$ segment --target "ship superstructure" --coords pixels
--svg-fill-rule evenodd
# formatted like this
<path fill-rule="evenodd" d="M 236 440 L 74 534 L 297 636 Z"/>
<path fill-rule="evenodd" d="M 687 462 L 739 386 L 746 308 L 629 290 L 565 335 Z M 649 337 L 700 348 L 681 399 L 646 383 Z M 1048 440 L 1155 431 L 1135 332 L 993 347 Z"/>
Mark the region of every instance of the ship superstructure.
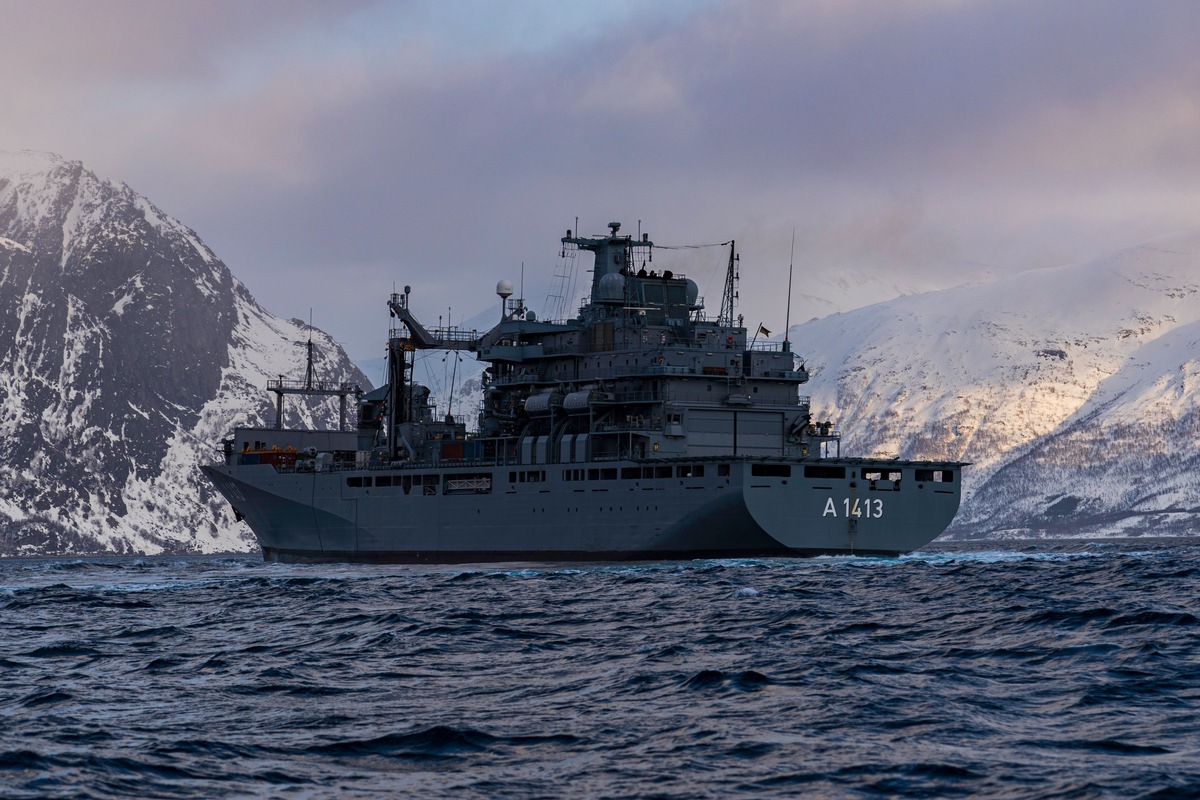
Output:
<path fill-rule="evenodd" d="M 720 311 L 709 319 L 694 280 L 653 266 L 654 245 L 647 236 L 622 235 L 615 221 L 605 236 L 581 237 L 568 230 L 560 246 L 594 255 L 591 290 L 574 319 L 539 321 L 505 280 L 497 285 L 502 318 L 486 333 L 422 325 L 410 308 L 410 287 L 388 299 L 392 319 L 385 386 L 359 397 L 357 427 L 354 432 L 244 428 L 226 442 L 224 463 L 205 470 L 258 537 L 266 558 L 283 560 L 462 561 L 715 557 L 906 552 L 928 543 L 948 525 L 958 507 L 962 463 L 843 458 L 839 433 L 831 422 L 814 420 L 801 388 L 809 376 L 788 342 L 757 341 L 734 315 L 739 262 L 732 241 Z M 416 352 L 424 350 L 467 350 L 485 363 L 482 410 L 471 431 L 462 418 L 439 414 L 429 390 L 414 380 Z"/>

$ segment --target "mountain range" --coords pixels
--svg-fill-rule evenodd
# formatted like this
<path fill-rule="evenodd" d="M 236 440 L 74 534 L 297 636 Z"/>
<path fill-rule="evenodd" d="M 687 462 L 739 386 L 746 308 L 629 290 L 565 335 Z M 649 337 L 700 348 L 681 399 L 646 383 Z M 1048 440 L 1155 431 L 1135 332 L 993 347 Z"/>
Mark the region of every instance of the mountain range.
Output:
<path fill-rule="evenodd" d="M 236 424 L 273 425 L 276 412 L 264 390 L 268 378 L 304 375 L 307 338 L 313 337 L 317 374 L 370 386 L 331 338 L 297 320 L 282 320 L 265 311 L 196 233 L 120 182 L 100 178 L 78 162 L 29 151 L 0 154 L 0 554 L 216 552 L 252 549 L 254 540 L 200 473 L 199 465 L 218 458 L 218 443 Z M 289 422 L 336 423 L 336 401 L 292 402 Z"/>
<path fill-rule="evenodd" d="M 306 341 L 314 341 L 316 374 L 370 388 L 370 382 L 330 337 L 298 320 L 283 320 L 265 311 L 196 233 L 120 182 L 100 178 L 80 164 L 47 153 L 0 153 L 0 554 L 216 552 L 254 549 L 254 540 L 198 471 L 236 425 L 273 425 L 275 410 L 264 390 L 268 379 L 304 375 Z M 905 296 L 793 326 L 788 337 L 809 368 L 813 416 L 838 424 L 842 454 L 966 460 L 963 506 L 946 536 L 961 538 L 1188 534 L 1196 530 L 1200 508 L 1200 417 L 1197 412 L 1200 268 L 1200 233 L 1158 239 L 1085 263 L 1017 273 L 991 282 Z M 426 354 L 418 369 L 448 410 L 471 421 L 479 408 L 480 364 Z M 332 426 L 337 420 L 337 400 L 289 400 L 287 424 Z"/>
<path fill-rule="evenodd" d="M 1200 234 L 1164 237 L 1085 263 L 1024 272 L 987 283 L 910 296 L 811 321 L 791 330 L 797 351 L 808 354 L 814 412 L 836 420 L 844 434 L 843 451 L 903 458 L 950 458 L 971 462 L 965 473 L 963 504 L 948 536 L 993 537 L 1180 535 L 1200 530 L 1200 418 L 1198 414 L 1200 315 Z"/>

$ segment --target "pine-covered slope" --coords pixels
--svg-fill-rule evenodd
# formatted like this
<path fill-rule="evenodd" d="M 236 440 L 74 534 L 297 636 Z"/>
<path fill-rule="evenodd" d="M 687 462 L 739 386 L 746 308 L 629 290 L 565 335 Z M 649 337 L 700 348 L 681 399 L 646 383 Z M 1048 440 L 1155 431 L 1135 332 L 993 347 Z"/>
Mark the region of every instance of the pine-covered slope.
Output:
<path fill-rule="evenodd" d="M 815 413 L 836 419 L 844 434 L 843 453 L 960 459 L 974 463 L 967 471 L 965 502 L 950 532 L 960 536 L 1179 534 L 1200 530 L 1200 475 L 1198 471 L 1200 360 L 1200 234 L 1153 241 L 1089 263 L 1023 273 L 991 283 L 911 296 L 806 323 L 793 329 L 792 338 L 814 374 L 810 386 Z"/>
<path fill-rule="evenodd" d="M 198 465 L 217 458 L 216 443 L 237 424 L 270 424 L 275 415 L 263 389 L 267 378 L 302 373 L 307 325 L 278 319 L 264 311 L 195 233 L 119 182 L 100 179 L 81 165 L 47 153 L 0 154 L 0 554 L 87 552 L 207 552 L 249 549 L 254 542 L 200 475 Z M 334 342 L 316 330 L 320 374 L 367 384 Z M 305 419 L 336 420 L 335 401 L 291 408 Z"/>

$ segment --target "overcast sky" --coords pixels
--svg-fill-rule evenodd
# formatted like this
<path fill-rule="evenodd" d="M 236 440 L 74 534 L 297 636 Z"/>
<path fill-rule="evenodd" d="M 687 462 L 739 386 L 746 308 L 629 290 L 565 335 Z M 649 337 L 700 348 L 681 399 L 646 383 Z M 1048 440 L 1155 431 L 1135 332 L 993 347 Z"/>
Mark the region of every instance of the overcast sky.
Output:
<path fill-rule="evenodd" d="M 381 355 L 388 321 L 385 300 L 394 285 L 412 284 L 414 310 L 432 323 L 450 307 L 453 320 L 499 305 L 493 293 L 497 279 L 519 280 L 522 261 L 530 307 L 541 311 L 563 232 L 601 233 L 612 219 L 665 245 L 738 241 L 742 265 L 741 308 L 748 322 L 782 327 L 790 241 L 796 231 L 794 321 L 887 297 L 1087 258 L 1159 235 L 1200 227 L 1200 1 L 898 0 L 571 2 L 556 0 L 366 2 L 311 0 L 181 2 L 0 0 L 0 150 L 50 150 L 128 184 L 199 233 L 266 308 L 283 317 L 307 317 L 339 338 L 358 360 Z M 664 253 L 699 283 L 714 313 L 719 303 L 722 251 Z"/>

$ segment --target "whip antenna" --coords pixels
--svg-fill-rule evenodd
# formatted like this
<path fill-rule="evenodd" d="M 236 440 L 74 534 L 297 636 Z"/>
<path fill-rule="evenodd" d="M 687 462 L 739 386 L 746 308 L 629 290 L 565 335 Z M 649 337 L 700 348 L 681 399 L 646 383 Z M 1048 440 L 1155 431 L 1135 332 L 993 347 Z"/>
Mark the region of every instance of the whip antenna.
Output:
<path fill-rule="evenodd" d="M 794 260 L 795 228 L 793 226 L 791 245 L 791 250 L 789 262 L 789 276 L 785 322 L 785 331 L 782 349 L 786 352 L 789 348 L 790 316 L 790 308 L 792 293 L 792 280 Z"/>

